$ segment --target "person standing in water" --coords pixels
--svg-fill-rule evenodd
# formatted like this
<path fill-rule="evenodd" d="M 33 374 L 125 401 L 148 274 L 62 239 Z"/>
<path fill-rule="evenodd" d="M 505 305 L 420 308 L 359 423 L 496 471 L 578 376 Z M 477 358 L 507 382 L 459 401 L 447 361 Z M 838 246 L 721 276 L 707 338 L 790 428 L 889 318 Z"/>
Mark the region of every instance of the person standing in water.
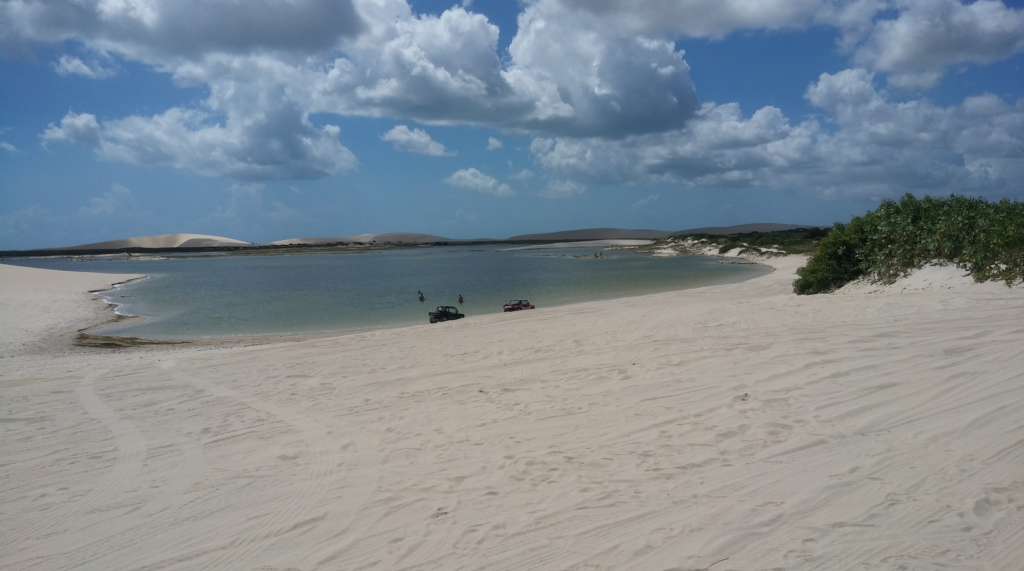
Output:
<path fill-rule="evenodd" d="M 458 303 L 462 304 L 463 302 L 463 297 L 460 293 L 458 300 Z"/>

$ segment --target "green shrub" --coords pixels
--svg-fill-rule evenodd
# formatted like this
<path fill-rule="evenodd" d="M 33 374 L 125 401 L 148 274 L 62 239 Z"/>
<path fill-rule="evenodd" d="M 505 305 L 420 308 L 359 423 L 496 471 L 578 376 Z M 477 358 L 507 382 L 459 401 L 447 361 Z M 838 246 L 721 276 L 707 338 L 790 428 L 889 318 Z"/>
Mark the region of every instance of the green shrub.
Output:
<path fill-rule="evenodd" d="M 947 260 L 970 272 L 977 281 L 1001 280 L 1010 285 L 1024 281 L 1024 203 L 1005 199 L 995 204 L 980 198 L 953 196 L 946 199 L 926 198 L 919 200 L 907 193 L 899 202 L 885 201 L 874 211 L 852 219 L 848 225 L 836 224 L 830 233 L 818 243 L 806 266 L 798 270 L 793 290 L 800 295 L 832 291 L 859 277 L 866 275 L 890 283 L 911 269 L 928 260 Z"/>

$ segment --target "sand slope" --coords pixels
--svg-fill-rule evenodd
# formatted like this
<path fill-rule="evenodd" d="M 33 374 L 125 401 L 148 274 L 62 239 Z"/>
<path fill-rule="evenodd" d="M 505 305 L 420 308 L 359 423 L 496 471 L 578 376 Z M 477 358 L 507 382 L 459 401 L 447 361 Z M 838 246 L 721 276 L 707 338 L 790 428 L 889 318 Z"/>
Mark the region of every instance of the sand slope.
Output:
<path fill-rule="evenodd" d="M 782 258 L 774 274 L 740 284 L 510 314 L 469 317 L 462 321 L 248 348 L 103 351 L 56 358 L 14 357 L 1 361 L 0 567 L 8 570 L 215 569 L 617 569 L 913 569 L 1014 569 L 1024 556 L 1024 291 L 993 284 L 803 297 L 790 294 L 796 259 Z"/>
<path fill-rule="evenodd" d="M 65 250 L 92 250 L 136 248 L 164 248 L 187 247 L 210 247 L 240 245 L 250 245 L 246 242 L 224 237 L 196 234 L 189 234 L 178 233 L 128 238 L 80 245 L 60 249 Z"/>

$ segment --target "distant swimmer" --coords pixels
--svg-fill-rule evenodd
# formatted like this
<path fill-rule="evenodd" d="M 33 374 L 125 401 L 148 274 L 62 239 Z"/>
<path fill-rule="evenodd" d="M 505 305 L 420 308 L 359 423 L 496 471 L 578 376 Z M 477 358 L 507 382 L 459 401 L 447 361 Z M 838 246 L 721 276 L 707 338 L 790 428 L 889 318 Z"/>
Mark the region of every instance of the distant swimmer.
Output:
<path fill-rule="evenodd" d="M 421 292 L 419 295 L 419 301 L 421 302 L 425 301 L 424 295 Z"/>
<path fill-rule="evenodd" d="M 458 300 L 458 303 L 463 303 L 463 297 L 460 293 Z"/>

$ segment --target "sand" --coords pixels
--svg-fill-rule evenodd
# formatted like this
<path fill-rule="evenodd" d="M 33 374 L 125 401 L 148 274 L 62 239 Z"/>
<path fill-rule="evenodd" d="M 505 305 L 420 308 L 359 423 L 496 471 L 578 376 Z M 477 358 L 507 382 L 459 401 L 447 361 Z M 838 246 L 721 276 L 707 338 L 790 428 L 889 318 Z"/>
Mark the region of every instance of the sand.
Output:
<path fill-rule="evenodd" d="M 195 247 L 247 246 L 251 244 L 246 242 L 230 238 L 198 234 L 174 233 L 176 234 L 168 234 L 136 237 L 106 241 L 62 248 L 64 250 L 93 250 L 137 248 L 162 248 Z"/>
<path fill-rule="evenodd" d="M 835 294 L 797 298 L 790 290 L 799 257 L 769 259 L 777 271 L 749 282 L 604 302 L 466 318 L 453 322 L 250 347 L 172 347 L 15 353 L 0 360 L 0 568 L 7 570 L 229 569 L 269 571 L 291 569 L 654 569 L 1017 569 L 1024 554 L 1024 289 L 930 277 L 910 288 L 851 288 Z M 27 291 L 21 269 L 3 268 L 3 343 L 54 327 L 25 325 L 45 306 L 70 312 L 94 284 L 81 274 L 48 273 L 48 292 Z"/>
<path fill-rule="evenodd" d="M 116 318 L 112 306 L 107 305 L 98 297 L 88 292 L 112 289 L 114 284 L 144 278 L 141 274 L 114 274 L 79 272 L 59 272 L 0 264 L 0 359 L 18 355 L 30 354 L 50 357 L 56 352 L 65 353 L 69 350 L 78 330 Z M 0 372 L 6 379 L 7 369 L 3 367 Z"/>

